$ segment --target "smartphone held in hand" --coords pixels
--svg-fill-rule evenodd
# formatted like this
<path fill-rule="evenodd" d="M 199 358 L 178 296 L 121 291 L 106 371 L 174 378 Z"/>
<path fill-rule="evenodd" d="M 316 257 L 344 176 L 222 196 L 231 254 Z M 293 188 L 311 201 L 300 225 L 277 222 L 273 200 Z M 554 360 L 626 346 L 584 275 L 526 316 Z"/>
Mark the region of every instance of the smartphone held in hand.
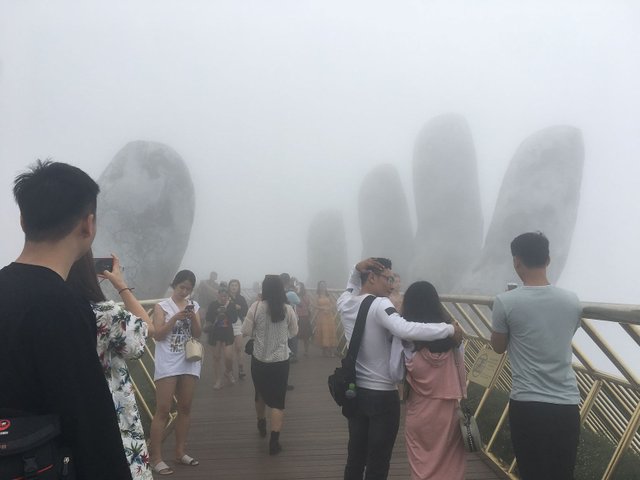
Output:
<path fill-rule="evenodd" d="M 113 272 L 113 257 L 105 257 L 103 258 L 94 258 L 94 263 L 96 272 L 101 273 L 105 271 Z"/>

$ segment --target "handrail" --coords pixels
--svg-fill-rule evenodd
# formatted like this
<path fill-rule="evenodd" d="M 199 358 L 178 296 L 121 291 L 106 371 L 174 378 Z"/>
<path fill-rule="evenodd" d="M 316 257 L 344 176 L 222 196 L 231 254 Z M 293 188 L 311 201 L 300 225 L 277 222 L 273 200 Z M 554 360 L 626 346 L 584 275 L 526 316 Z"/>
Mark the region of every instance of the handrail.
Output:
<path fill-rule="evenodd" d="M 640 382 L 635 372 L 627 364 L 629 358 L 624 358 L 610 346 L 599 330 L 598 321 L 620 326 L 620 333 L 627 335 L 638 349 L 634 351 L 640 356 L 640 305 L 634 305 L 582 302 L 582 328 L 595 347 L 615 366 L 617 373 L 604 371 L 575 339 L 573 343 L 574 367 L 581 396 L 580 409 L 581 425 L 613 445 L 613 450 L 607 466 L 603 468 L 601 480 L 612 479 L 626 452 L 640 456 Z M 511 369 L 507 354 L 499 355 L 490 349 L 490 315 L 494 297 L 471 295 L 448 294 L 439 296 L 449 314 L 459 320 L 465 332 L 465 366 L 469 374 L 468 387 L 476 393 L 475 414 L 481 426 L 483 437 L 487 442 L 481 453 L 487 460 L 492 462 L 502 470 L 506 478 L 517 479 L 515 462 L 509 441 L 500 443 L 508 427 L 508 396 L 511 386 Z M 153 362 L 150 339 L 142 359 L 137 360 L 142 368 L 138 367 L 134 385 L 136 393 L 142 404 L 141 413 L 150 417 L 151 413 L 149 394 L 156 391 L 146 363 Z M 339 316 L 335 315 L 336 331 L 339 341 L 338 352 L 344 354 L 347 346 Z M 493 370 L 488 369 L 488 377 L 482 370 L 487 363 L 486 355 L 494 356 Z M 144 300 L 143 304 L 147 309 L 160 300 Z M 166 430 L 169 430 L 175 418 L 175 404 Z M 329 294 L 335 300 L 342 291 L 330 290 Z M 496 404 L 496 396 L 502 399 L 503 405 Z"/>

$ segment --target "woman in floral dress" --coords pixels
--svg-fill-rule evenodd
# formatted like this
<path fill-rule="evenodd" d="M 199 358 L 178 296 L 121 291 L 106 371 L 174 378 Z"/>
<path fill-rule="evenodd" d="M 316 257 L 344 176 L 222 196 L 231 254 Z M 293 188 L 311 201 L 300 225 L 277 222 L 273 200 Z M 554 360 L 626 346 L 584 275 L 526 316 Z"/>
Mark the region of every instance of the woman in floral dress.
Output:
<path fill-rule="evenodd" d="M 130 465 L 133 480 L 152 480 L 152 476 L 144 433 L 126 360 L 139 358 L 144 352 L 147 335 L 154 331 L 148 315 L 127 286 L 122 277 L 118 258 L 113 256 L 113 271 L 105 271 L 98 274 L 101 278 L 107 278 L 124 301 L 124 309 L 112 301 L 107 301 L 98 283 L 92 254 L 89 252 L 74 264 L 69 274 L 67 281 L 83 298 L 91 303 L 97 322 L 97 352 L 104 371 L 107 382 L 112 393 L 125 453 Z"/>

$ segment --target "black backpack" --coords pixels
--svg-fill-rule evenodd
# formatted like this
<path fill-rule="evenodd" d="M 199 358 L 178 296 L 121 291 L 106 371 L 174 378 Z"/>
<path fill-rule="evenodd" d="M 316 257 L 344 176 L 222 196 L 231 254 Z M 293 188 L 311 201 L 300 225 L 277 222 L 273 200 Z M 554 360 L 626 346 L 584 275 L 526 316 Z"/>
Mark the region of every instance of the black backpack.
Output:
<path fill-rule="evenodd" d="M 0 480 L 28 480 L 32 479 L 41 480 L 75 480 L 74 466 L 69 450 L 64 448 L 59 445 L 61 431 L 59 418 L 55 415 L 8 415 L 4 412 L 0 412 Z"/>
<path fill-rule="evenodd" d="M 359 309 L 355 323 L 354 330 L 346 357 L 342 359 L 341 364 L 342 366 L 335 369 L 334 373 L 328 377 L 328 385 L 330 394 L 338 406 L 342 407 L 342 414 L 347 418 L 352 417 L 355 413 L 357 402 L 356 395 L 348 396 L 347 392 L 350 385 L 356 383 L 356 361 L 363 335 L 367 314 L 375 296 L 369 294 L 362 302 Z"/>

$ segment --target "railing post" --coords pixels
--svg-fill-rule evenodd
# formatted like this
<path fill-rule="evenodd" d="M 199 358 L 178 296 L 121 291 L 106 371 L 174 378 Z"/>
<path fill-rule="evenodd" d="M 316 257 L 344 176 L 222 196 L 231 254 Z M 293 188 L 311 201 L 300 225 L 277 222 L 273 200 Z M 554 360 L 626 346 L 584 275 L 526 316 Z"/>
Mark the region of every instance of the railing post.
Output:
<path fill-rule="evenodd" d="M 640 425 L 640 404 L 638 404 L 620 441 L 617 446 L 616 450 L 614 452 L 602 478 L 602 480 L 607 480 L 611 479 L 622 456 L 632 442 L 634 436 Z"/>

